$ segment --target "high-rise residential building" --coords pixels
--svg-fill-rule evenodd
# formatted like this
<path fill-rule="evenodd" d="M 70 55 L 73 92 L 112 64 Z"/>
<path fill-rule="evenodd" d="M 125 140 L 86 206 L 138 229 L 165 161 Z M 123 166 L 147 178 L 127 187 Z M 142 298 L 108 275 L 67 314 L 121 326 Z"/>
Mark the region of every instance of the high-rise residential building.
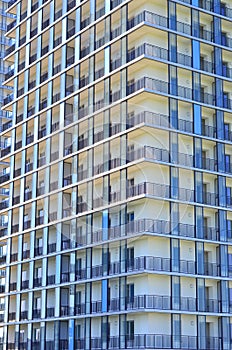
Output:
<path fill-rule="evenodd" d="M 8 1 L 0 0 L 0 133 L 6 128 L 12 126 L 11 121 L 12 117 L 11 112 L 5 111 L 1 111 L 1 107 L 3 106 L 3 101 L 6 96 L 11 92 L 12 88 L 2 84 L 5 79 L 5 75 L 8 70 L 8 65 L 4 61 L 5 52 L 9 46 L 13 44 L 14 40 L 6 38 L 5 35 L 7 28 L 7 22 L 8 18 L 12 19 L 15 15 L 5 14 L 8 6 Z M 7 248 L 7 243 L 6 239 L 2 239 L 0 243 L 0 263 L 2 266 L 0 270 L 0 322 L 4 322 L 4 310 L 5 306 L 4 297 L 3 293 L 5 292 L 5 280 L 6 270 L 5 268 Z M 4 157 L 10 150 L 10 141 L 9 137 L 2 136 L 0 140 L 0 157 Z M 9 186 L 4 186 L 6 187 L 0 189 L 0 210 L 4 209 L 8 204 Z M 7 216 L 3 214 L 0 218 L 0 238 L 7 235 L 7 222 L 8 224 Z M 0 161 L 0 172 L 1 172 L 10 165 L 5 161 Z M 0 327 L 0 344 L 3 340 L 3 329 L 4 328 Z M 1 349 L 1 343 L 0 346 Z"/>
<path fill-rule="evenodd" d="M 130 0 L 86 0 L 82 1 L 52 0 L 11 0 L 7 13 L 17 16 L 9 25 L 7 35 L 16 41 L 7 51 L 5 60 L 12 66 L 4 83 L 14 89 L 4 100 L 3 113 L 13 113 L 12 124 L 4 124 L 1 135 L 11 146 L 1 160 L 6 163 L 0 178 L 2 192 L 9 187 L 9 200 L 1 204 L 0 220 L 9 224 L 0 239 L 1 245 L 5 245 L 6 262 L 1 260 L 0 271 L 5 271 L 0 297 L 5 309 L 0 325 L 1 349 L 34 350 L 162 349 L 232 350 L 232 78 L 232 0 Z"/>

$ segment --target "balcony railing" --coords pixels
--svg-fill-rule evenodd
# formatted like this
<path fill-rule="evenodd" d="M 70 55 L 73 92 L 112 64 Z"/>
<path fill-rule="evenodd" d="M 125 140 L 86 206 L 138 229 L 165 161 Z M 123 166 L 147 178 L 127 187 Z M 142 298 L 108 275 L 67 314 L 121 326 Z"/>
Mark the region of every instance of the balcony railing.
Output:
<path fill-rule="evenodd" d="M 41 310 L 39 309 L 34 309 L 33 312 L 33 318 L 40 318 L 41 316 Z"/>
<path fill-rule="evenodd" d="M 34 287 L 38 287 L 42 285 L 42 278 L 41 277 L 37 277 L 35 278 L 34 279 Z"/>
<path fill-rule="evenodd" d="M 49 275 L 47 278 L 47 283 L 48 285 L 55 284 L 55 275 Z"/>
<path fill-rule="evenodd" d="M 19 0 L 10 0 L 8 3 L 8 9 L 10 7 L 18 1 Z"/>
<path fill-rule="evenodd" d="M 56 243 L 50 243 L 48 246 L 48 253 L 52 253 L 56 251 Z"/>
<path fill-rule="evenodd" d="M 222 349 L 222 339 L 219 337 L 200 337 L 184 335 L 180 335 L 175 337 L 167 334 L 132 334 L 129 336 L 115 336 L 109 338 L 109 349 L 119 349 L 119 344 L 124 344 L 123 347 L 129 349 L 172 349 L 176 348 L 181 349 L 189 349 L 194 350 L 198 348 L 198 343 L 199 339 L 204 345 L 204 349 L 211 350 L 218 350 Z M 92 348 L 97 349 L 97 343 L 101 343 L 101 338 L 92 338 L 91 341 Z"/>
<path fill-rule="evenodd" d="M 47 311 L 47 317 L 54 317 L 55 312 L 55 308 L 54 307 L 50 307 L 46 309 Z"/>
<path fill-rule="evenodd" d="M 9 321 L 15 321 L 16 317 L 16 313 L 14 312 L 10 312 L 9 315 L 8 319 L 9 317 Z"/>
<path fill-rule="evenodd" d="M 20 314 L 20 319 L 22 320 L 26 320 L 28 317 L 28 311 L 22 311 Z"/>
<path fill-rule="evenodd" d="M 21 288 L 24 289 L 28 289 L 29 287 L 29 280 L 23 280 L 22 283 Z"/>
<path fill-rule="evenodd" d="M 153 272 L 171 272 L 187 274 L 194 274 L 212 276 L 220 276 L 220 265 L 216 263 L 205 262 L 200 268 L 195 260 L 183 260 L 175 261 L 170 258 L 161 257 L 142 256 L 132 259 L 124 261 L 116 261 L 109 264 L 108 271 L 109 276 L 118 275 L 122 273 L 139 273 L 148 271 Z M 91 267 L 92 278 L 96 278 L 103 277 L 103 269 L 102 265 L 96 265 Z M 76 272 L 76 279 L 78 280 L 87 278 L 87 269 L 81 269 Z M 67 282 L 67 276 L 62 282 Z"/>

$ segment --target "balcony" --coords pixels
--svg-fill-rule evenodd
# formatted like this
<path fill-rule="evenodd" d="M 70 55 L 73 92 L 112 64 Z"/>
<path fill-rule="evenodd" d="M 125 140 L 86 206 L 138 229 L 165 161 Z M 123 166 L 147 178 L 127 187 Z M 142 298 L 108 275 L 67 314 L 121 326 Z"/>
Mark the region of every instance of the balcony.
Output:
<path fill-rule="evenodd" d="M 194 350 L 198 348 L 198 343 L 199 339 L 195 336 L 180 335 L 176 337 L 174 342 L 172 336 L 167 334 L 133 334 L 129 336 L 114 336 L 109 338 L 109 342 L 108 349 L 119 349 L 121 343 L 123 343 L 127 349 L 171 349 L 175 348 L 182 349 L 189 349 Z M 219 337 L 201 337 L 201 341 L 205 344 L 204 350 L 217 350 L 222 349 L 222 339 Z M 96 349 L 101 348 L 101 338 L 91 338 L 91 349 Z"/>
<path fill-rule="evenodd" d="M 194 260 L 183 260 L 175 261 L 170 258 L 159 257 L 145 256 L 141 256 L 130 260 L 124 261 L 118 261 L 110 263 L 108 273 L 110 276 L 117 275 L 122 273 L 139 272 L 139 273 L 147 271 L 160 272 L 160 271 L 167 272 L 178 272 L 184 274 L 194 274 L 212 276 L 220 276 L 220 268 L 219 264 L 215 263 L 210 263 L 205 262 L 201 267 L 197 267 L 197 262 Z M 102 265 L 92 266 L 92 278 L 97 278 L 103 276 L 103 270 Z M 75 274 L 77 279 L 86 278 L 86 270 L 84 269 Z"/>
<path fill-rule="evenodd" d="M 9 173 L 2 173 L 0 176 L 0 184 L 5 182 L 9 180 L 10 178 L 10 177 Z"/>
<path fill-rule="evenodd" d="M 208 11 L 213 11 L 217 13 L 227 17 L 232 18 L 232 10 L 229 6 L 228 8 L 224 3 L 219 4 L 219 5 L 214 7 L 211 0 L 200 0 L 199 3 L 199 7 L 200 7 Z M 188 0 L 180 0 L 183 2 L 190 3 L 190 1 Z"/>
<path fill-rule="evenodd" d="M 179 310 L 183 311 L 194 312 L 199 311 L 212 312 L 216 313 L 221 312 L 220 302 L 216 299 L 211 299 L 205 300 L 205 305 L 206 305 L 204 310 L 200 309 L 198 311 L 197 304 L 197 298 L 189 297 L 185 297 L 181 296 L 180 299 L 173 300 L 171 296 L 153 295 L 138 295 L 133 297 L 125 298 L 115 298 L 110 300 L 109 309 L 110 312 L 120 311 L 124 310 L 124 307 L 120 309 L 120 304 L 125 305 L 126 310 L 139 310 L 143 309 L 152 310 L 172 310 L 172 302 L 180 304 Z M 98 312 L 102 312 L 101 311 L 100 307 Z M 92 307 L 92 311 L 96 309 Z"/>
<path fill-rule="evenodd" d="M 0 210 L 3 210 L 8 208 L 9 206 L 9 200 L 7 199 L 0 202 Z"/>
<path fill-rule="evenodd" d="M 3 104 L 6 105 L 11 102 L 12 102 L 14 98 L 14 94 L 10 94 L 6 96 L 3 101 Z"/>
<path fill-rule="evenodd" d="M 5 229 L 0 229 L 0 238 L 6 236 L 8 232 L 7 228 L 3 228 Z"/>
<path fill-rule="evenodd" d="M 11 45 L 13 46 L 8 47 L 5 51 L 5 57 L 6 57 L 10 54 L 15 50 L 15 44 Z"/>
<path fill-rule="evenodd" d="M 1 150 L 1 157 L 3 157 L 7 155 L 11 152 L 11 146 L 7 146 L 3 145 L 3 148 Z"/>
<path fill-rule="evenodd" d="M 3 124 L 2 127 L 2 131 L 5 131 L 12 127 L 12 122 L 10 121 L 8 122 Z"/>
<path fill-rule="evenodd" d="M 4 79 L 7 80 L 13 76 L 14 74 L 14 68 L 12 69 L 10 69 L 5 75 Z"/>
<path fill-rule="evenodd" d="M 127 190 L 127 198 L 141 196 L 147 196 L 145 195 L 153 196 L 158 198 L 162 198 L 171 199 L 171 190 L 177 193 L 177 188 L 171 187 L 169 185 L 163 184 L 145 182 L 134 186 L 129 187 Z M 179 194 L 174 196 L 175 198 L 185 202 L 194 202 L 194 190 L 190 190 L 186 188 L 179 188 Z M 121 191 L 110 192 L 109 199 L 109 203 L 116 202 L 121 200 Z M 95 199 L 95 206 L 98 207 L 97 203 L 100 203 L 100 205 L 106 205 L 108 204 L 107 200 L 104 204 L 101 200 L 103 198 L 99 196 L 99 197 Z"/>
<path fill-rule="evenodd" d="M 3 255 L 1 256 L 0 257 L 0 265 L 7 263 L 6 262 L 6 257 L 7 256 Z"/>
<path fill-rule="evenodd" d="M 10 31 L 13 27 L 14 29 L 14 27 L 16 24 L 16 18 L 14 21 L 7 25 L 7 32 Z"/>

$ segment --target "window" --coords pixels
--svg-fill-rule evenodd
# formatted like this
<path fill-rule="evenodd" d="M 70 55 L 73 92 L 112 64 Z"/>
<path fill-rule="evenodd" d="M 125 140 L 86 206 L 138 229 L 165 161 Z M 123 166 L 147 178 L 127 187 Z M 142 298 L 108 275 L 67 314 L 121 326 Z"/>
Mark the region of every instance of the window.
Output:
<path fill-rule="evenodd" d="M 128 223 L 134 221 L 134 212 L 129 212 L 131 213 L 127 213 L 127 221 Z"/>
<path fill-rule="evenodd" d="M 127 307 L 129 308 L 133 307 L 134 299 L 134 284 L 128 284 L 127 287 L 126 293 Z"/>
<path fill-rule="evenodd" d="M 27 279 L 27 270 L 23 270 L 25 271 L 22 271 L 22 281 L 26 281 Z"/>
<path fill-rule="evenodd" d="M 39 342 L 40 340 L 40 330 L 41 329 L 38 328 L 34 329 L 34 340 L 35 342 Z"/>
<path fill-rule="evenodd" d="M 228 239 L 232 239 L 232 220 L 227 220 L 227 235 Z"/>
<path fill-rule="evenodd" d="M 227 38 L 226 33 L 223 33 L 222 31 L 221 38 L 221 44 L 225 46 L 227 45 Z"/>
<path fill-rule="evenodd" d="M 41 278 L 42 276 L 42 267 L 37 267 L 35 270 L 35 277 L 37 278 Z"/>
<path fill-rule="evenodd" d="M 81 326 L 79 323 L 76 327 L 76 340 L 80 340 L 81 338 Z"/>
<path fill-rule="evenodd" d="M 228 270 L 230 274 L 232 271 L 232 254 L 228 254 Z"/>
<path fill-rule="evenodd" d="M 134 339 L 134 321 L 127 321 L 126 328 L 126 333 L 127 341 L 133 341 Z"/>
<path fill-rule="evenodd" d="M 38 211 L 38 215 L 39 217 L 43 217 L 44 213 L 43 209 L 39 209 Z"/>
<path fill-rule="evenodd" d="M 226 172 L 230 172 L 230 155 L 225 155 L 225 170 Z"/>
<path fill-rule="evenodd" d="M 24 343 L 24 330 L 20 330 L 20 343 Z"/>
<path fill-rule="evenodd" d="M 229 140 L 229 132 L 230 128 L 229 130 L 229 125 L 230 124 L 226 123 L 224 125 L 224 138 L 227 140 Z"/>
<path fill-rule="evenodd" d="M 34 303 L 34 309 L 39 310 L 41 309 L 41 298 L 40 297 L 36 297 Z"/>
<path fill-rule="evenodd" d="M 36 246 L 38 247 L 42 247 L 43 245 L 43 241 L 42 237 L 40 237 L 36 239 Z"/>
<path fill-rule="evenodd" d="M 227 63 L 223 62 L 222 63 L 222 72 L 223 76 L 227 76 Z"/>
<path fill-rule="evenodd" d="M 230 187 L 226 187 L 226 201 L 227 205 L 231 205 L 232 204 L 231 197 L 231 188 Z"/>
<path fill-rule="evenodd" d="M 82 261 L 82 259 L 80 258 L 76 260 L 76 278 L 81 278 Z"/>
<path fill-rule="evenodd" d="M 132 248 L 127 248 L 127 255 L 126 259 L 127 263 L 127 267 L 128 269 L 132 269 L 133 271 L 134 265 L 134 247 L 130 247 Z"/>
<path fill-rule="evenodd" d="M 223 3 L 221 3 L 220 6 L 220 14 L 224 16 L 226 16 L 226 5 Z"/>
<path fill-rule="evenodd" d="M 225 92 L 223 94 L 223 107 L 225 108 L 229 108 L 228 103 L 229 98 L 229 94 Z"/>
<path fill-rule="evenodd" d="M 23 245 L 23 251 L 26 251 L 28 248 L 28 242 L 24 242 Z"/>

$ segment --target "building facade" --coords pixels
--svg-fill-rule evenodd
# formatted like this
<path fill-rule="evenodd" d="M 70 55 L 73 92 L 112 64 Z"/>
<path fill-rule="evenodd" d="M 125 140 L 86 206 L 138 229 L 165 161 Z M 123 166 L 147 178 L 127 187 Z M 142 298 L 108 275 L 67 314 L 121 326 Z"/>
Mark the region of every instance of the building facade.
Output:
<path fill-rule="evenodd" d="M 8 6 L 8 1 L 0 0 L 0 68 L 0 129 L 1 133 L 5 128 L 12 126 L 11 120 L 12 118 L 12 113 L 9 111 L 2 111 L 3 101 L 6 96 L 11 92 L 12 92 L 12 88 L 2 84 L 5 79 L 5 75 L 8 70 L 8 64 L 4 60 L 5 52 L 13 43 L 15 39 L 9 39 L 4 36 L 7 30 L 7 20 L 12 18 L 15 16 L 6 13 Z M 4 266 L 0 270 L 0 294 L 1 292 L 0 301 L 0 321 L 3 322 L 4 320 L 4 311 L 5 305 L 3 293 L 5 292 L 5 278 L 6 270 Z M 10 148 L 10 141 L 9 137 L 2 136 L 0 143 L 0 154 L 2 158 L 9 152 Z M 8 205 L 9 188 L 7 185 L 5 188 L 1 188 L 0 193 L 0 206 L 1 210 Z M 0 264 L 5 265 L 6 261 L 7 243 L 5 239 L 3 239 L 0 244 Z M 2 215 L 0 220 L 0 237 L 4 237 L 7 233 L 7 227 L 8 221 L 6 215 Z M 0 173 L 7 167 L 9 163 L 4 161 L 0 161 Z M 1 326 L 0 333 L 0 342 L 3 341 L 3 329 Z"/>
<path fill-rule="evenodd" d="M 1 260 L 0 271 L 5 271 L 0 297 L 6 308 L 1 321 L 2 349 L 50 350 L 143 349 L 232 349 L 232 122 L 232 4 L 230 0 L 167 0 L 144 1 L 98 0 L 71 1 L 50 0 L 11 0 L 7 12 L 18 17 L 9 24 L 7 36 L 16 42 L 7 50 L 5 59 L 11 66 L 4 84 L 14 89 L 4 100 L 3 113 L 13 113 L 12 125 L 5 123 L 1 135 L 11 147 L 7 148 L 1 160 L 7 163 L 0 177 L 1 190 L 9 188 L 10 196 L 1 207 L 1 220 L 9 223 L 0 240 L 6 248 Z"/>

